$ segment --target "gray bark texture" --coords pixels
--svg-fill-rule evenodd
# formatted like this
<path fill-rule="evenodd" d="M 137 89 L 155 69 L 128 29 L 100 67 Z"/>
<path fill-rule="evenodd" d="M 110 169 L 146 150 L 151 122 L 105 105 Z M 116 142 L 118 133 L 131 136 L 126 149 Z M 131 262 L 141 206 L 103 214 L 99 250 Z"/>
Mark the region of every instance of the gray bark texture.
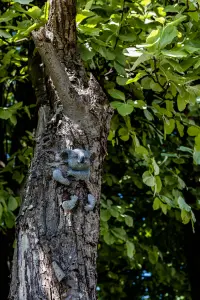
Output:
<path fill-rule="evenodd" d="M 51 0 L 49 20 L 46 26 L 33 34 L 33 39 L 43 64 L 40 75 L 34 81 L 36 92 L 40 106 L 38 113 L 38 125 L 36 133 L 36 145 L 23 196 L 23 203 L 17 220 L 16 235 L 17 240 L 13 262 L 12 279 L 9 300 L 55 300 L 59 299 L 88 300 L 96 300 L 96 285 L 97 279 L 96 270 L 97 248 L 99 233 L 99 213 L 102 164 L 105 156 L 108 131 L 112 112 L 107 103 L 106 97 L 99 85 L 92 75 L 87 74 L 80 60 L 76 46 L 76 29 L 75 18 L 76 12 L 74 0 Z M 59 153 L 66 149 L 74 149 L 76 148 L 89 150 L 91 154 L 90 179 L 86 182 L 81 180 L 71 179 L 69 186 L 63 185 L 54 180 L 52 176 L 53 170 L 59 163 Z M 78 196 L 77 206 L 70 211 L 64 212 L 62 202 L 69 200 L 71 196 Z M 92 194 L 97 199 L 97 203 L 93 210 L 87 211 L 83 208 L 87 205 L 88 194 Z"/>

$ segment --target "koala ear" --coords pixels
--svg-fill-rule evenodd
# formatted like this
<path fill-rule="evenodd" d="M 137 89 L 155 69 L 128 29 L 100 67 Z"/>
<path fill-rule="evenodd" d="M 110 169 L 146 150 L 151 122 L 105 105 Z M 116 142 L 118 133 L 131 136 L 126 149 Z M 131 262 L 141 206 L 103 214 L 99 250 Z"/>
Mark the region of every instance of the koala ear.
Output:
<path fill-rule="evenodd" d="M 68 160 L 69 151 L 72 151 L 70 150 L 66 149 L 62 151 L 60 155 L 63 160 L 63 161 L 67 162 Z"/>

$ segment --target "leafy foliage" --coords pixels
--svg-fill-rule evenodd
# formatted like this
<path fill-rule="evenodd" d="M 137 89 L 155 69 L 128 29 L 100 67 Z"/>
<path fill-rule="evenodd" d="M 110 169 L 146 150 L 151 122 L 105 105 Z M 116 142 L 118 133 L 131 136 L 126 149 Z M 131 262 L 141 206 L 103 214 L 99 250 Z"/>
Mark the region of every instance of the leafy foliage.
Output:
<path fill-rule="evenodd" d="M 22 44 L 17 42 L 19 38 L 23 38 L 26 36 L 29 24 L 35 24 L 33 20 L 27 20 L 27 14 L 33 19 L 37 10 L 36 6 L 26 10 L 18 3 L 20 1 L 16 1 L 11 5 L 8 3 L 1 4 L 1 8 L 2 12 L 0 16 L 0 41 L 1 49 L 0 54 L 1 58 L 0 69 L 0 89 L 1 93 L 0 122 L 1 139 L 0 152 L 0 225 L 3 231 L 14 226 L 15 222 L 15 218 L 14 213 L 17 213 L 21 202 L 21 197 L 20 187 L 24 181 L 26 173 L 32 157 L 33 136 L 31 132 L 34 125 L 30 123 L 35 105 L 35 97 L 31 85 L 28 81 L 28 52 L 27 48 L 28 44 L 26 40 Z M 27 90 L 23 91 L 26 86 Z M 31 92 L 33 93 L 30 97 Z"/>
<path fill-rule="evenodd" d="M 120 140 L 125 141 L 130 145 L 127 154 L 130 160 L 135 160 L 138 164 L 134 171 L 150 189 L 151 194 L 157 209 L 161 209 L 165 214 L 170 210 L 175 208 L 184 211 L 186 206 L 179 206 L 179 197 L 184 198 L 184 190 L 192 188 L 184 171 L 187 164 L 199 165 L 199 157 L 198 144 L 200 128 L 198 121 L 195 117 L 199 107 L 198 101 L 199 93 L 199 54 L 200 45 L 198 41 L 199 34 L 198 17 L 199 19 L 198 4 L 194 1 L 182 1 L 174 8 L 169 1 L 163 9 L 163 1 L 115 1 L 108 2 L 105 9 L 103 1 L 93 2 L 89 1 L 90 5 L 84 6 L 77 16 L 82 59 L 86 62 L 89 69 L 94 71 L 98 69 L 102 71 L 99 79 L 110 97 L 111 105 L 117 112 L 112 121 L 109 139 L 113 146 L 118 147 Z M 191 206 L 187 221 L 196 222 Z M 86 51 L 93 55 L 85 56 Z M 182 149 L 192 149 L 188 152 Z"/>

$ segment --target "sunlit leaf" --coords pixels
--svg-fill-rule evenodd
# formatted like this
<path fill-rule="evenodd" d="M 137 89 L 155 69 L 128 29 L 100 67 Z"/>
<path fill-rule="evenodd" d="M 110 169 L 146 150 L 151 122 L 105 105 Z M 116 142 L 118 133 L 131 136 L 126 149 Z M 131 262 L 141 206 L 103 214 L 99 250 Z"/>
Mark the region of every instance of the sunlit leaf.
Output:
<path fill-rule="evenodd" d="M 155 178 L 152 174 L 151 175 L 149 171 L 145 171 L 142 176 L 143 180 L 143 181 L 146 185 L 151 187 L 155 185 Z"/>
<path fill-rule="evenodd" d="M 22 4 L 28 4 L 34 1 L 32 0 L 13 0 L 13 2 L 14 2 Z"/>
<path fill-rule="evenodd" d="M 112 89 L 108 90 L 108 92 L 112 98 L 122 100 L 124 101 L 125 100 L 125 96 L 124 93 L 116 89 Z"/>
<path fill-rule="evenodd" d="M 195 126 L 190 126 L 187 131 L 188 135 L 191 136 L 197 136 L 200 132 L 200 128 L 199 128 Z"/>
<path fill-rule="evenodd" d="M 134 253 L 135 251 L 135 247 L 133 243 L 129 241 L 126 241 L 127 255 L 129 258 L 133 258 Z"/>

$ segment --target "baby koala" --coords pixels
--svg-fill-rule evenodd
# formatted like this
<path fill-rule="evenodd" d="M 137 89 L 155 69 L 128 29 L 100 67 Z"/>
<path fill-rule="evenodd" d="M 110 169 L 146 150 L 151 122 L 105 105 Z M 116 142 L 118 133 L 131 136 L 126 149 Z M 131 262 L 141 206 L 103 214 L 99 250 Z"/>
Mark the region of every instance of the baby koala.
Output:
<path fill-rule="evenodd" d="M 80 149 L 73 149 L 75 150 L 65 149 L 60 155 L 60 156 L 65 164 L 67 164 L 68 168 L 64 177 L 61 170 L 57 167 L 53 172 L 53 178 L 58 182 L 64 185 L 69 185 L 70 183 L 69 178 L 68 180 L 67 176 L 72 176 L 77 180 L 84 180 L 89 186 L 90 168 L 90 152 L 86 150 Z M 75 206 L 78 199 L 75 195 L 71 196 L 71 200 L 63 202 L 63 207 L 65 211 L 70 210 Z M 93 209 L 95 205 L 96 201 L 93 195 L 92 194 L 88 194 L 88 203 L 90 203 L 84 207 L 88 211 Z"/>
<path fill-rule="evenodd" d="M 81 180 L 88 181 L 90 176 L 90 155 L 89 151 L 80 149 L 75 149 L 73 150 L 67 149 L 63 151 L 62 151 L 61 155 L 60 155 L 64 163 L 68 164 L 68 169 L 66 173 L 67 176 L 72 176 L 77 180 Z M 67 178 L 63 176 L 61 170 L 58 168 L 53 171 L 53 178 L 57 181 L 61 183 L 61 184 L 68 185 L 70 184 L 70 182 Z"/>

